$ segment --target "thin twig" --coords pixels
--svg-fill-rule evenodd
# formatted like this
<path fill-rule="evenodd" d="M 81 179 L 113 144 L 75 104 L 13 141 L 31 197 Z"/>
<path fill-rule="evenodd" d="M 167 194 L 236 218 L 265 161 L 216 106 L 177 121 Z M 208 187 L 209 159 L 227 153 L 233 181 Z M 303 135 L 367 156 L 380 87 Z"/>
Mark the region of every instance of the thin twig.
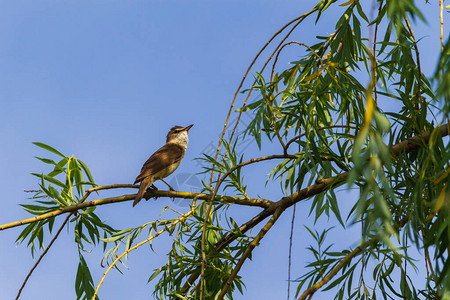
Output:
<path fill-rule="evenodd" d="M 43 258 L 47 253 L 51 247 L 58 237 L 62 230 L 65 226 L 69 220 L 72 214 L 69 214 L 61 225 L 57 232 L 46 248 L 29 272 L 20 288 L 16 297 L 16 300 L 18 300 L 21 294 L 21 293 L 25 286 L 28 280 Z"/>
<path fill-rule="evenodd" d="M 299 20 L 303 21 L 302 20 L 317 10 L 316 8 L 292 20 L 286 24 L 273 35 L 260 50 L 256 55 L 246 71 L 235 93 L 232 103 L 228 112 L 226 120 L 219 142 L 218 149 L 216 150 L 216 154 L 215 158 L 217 159 L 220 150 L 221 142 L 225 134 L 228 123 L 229 118 L 234 107 L 235 102 L 246 79 L 249 73 L 253 67 L 259 57 L 262 53 L 271 43 L 274 39 L 288 27 L 295 22 Z M 264 70 L 265 66 L 264 66 L 260 73 Z M 273 57 L 271 56 L 269 60 Z M 266 64 L 269 62 L 267 60 Z M 279 48 L 277 47 L 276 51 Z M 240 114 L 238 118 L 239 120 Z M 212 175 L 211 178 L 212 181 Z M 284 42 L 285 38 L 283 41 Z"/>
<path fill-rule="evenodd" d="M 272 68 L 270 80 L 273 81 L 273 77 L 275 69 L 279 56 L 281 52 L 284 48 L 285 47 L 292 44 L 296 44 L 302 46 L 303 46 L 312 52 L 319 60 L 321 64 L 322 65 L 323 65 L 323 61 L 321 57 L 316 53 L 316 51 L 307 45 L 303 43 L 296 41 L 291 41 L 286 43 L 278 50 L 278 51 L 275 57 L 274 64 L 273 62 Z"/>
<path fill-rule="evenodd" d="M 404 268 L 404 276 L 403 281 L 404 279 L 403 285 L 403 289 L 404 297 L 402 298 L 406 299 L 406 295 L 407 279 L 407 258 L 408 242 L 408 238 L 406 235 L 406 242 L 405 240 L 406 245 L 405 246 L 405 251 Z"/>
<path fill-rule="evenodd" d="M 292 33 L 299 24 L 307 17 L 317 10 L 319 8 L 314 8 L 314 9 L 304 14 L 290 22 L 276 33 L 273 37 L 268 43 L 277 35 L 289 25 L 296 21 L 297 21 L 286 35 L 279 43 L 268 59 L 265 62 L 262 68 L 260 69 L 259 74 L 262 74 L 269 63 L 277 52 L 279 48 L 283 45 L 286 40 Z M 253 91 L 253 89 L 257 81 L 257 78 L 256 78 L 250 88 L 246 98 L 239 111 L 238 117 L 233 129 L 231 137 L 232 137 L 237 127 L 244 108 L 251 95 Z M 239 92 L 241 88 L 239 88 L 237 92 Z"/>
<path fill-rule="evenodd" d="M 373 54 L 372 73 L 374 85 L 373 83 L 374 99 L 376 104 L 377 102 L 377 83 L 376 85 L 377 79 L 377 71 L 376 73 L 377 65 L 377 58 L 376 47 L 377 39 L 378 27 L 379 23 L 377 22 L 376 21 L 375 27 L 373 41 Z M 383 3 L 383 0 L 381 0 L 379 6 L 377 19 L 380 16 Z"/>
<path fill-rule="evenodd" d="M 292 159 L 296 159 L 299 157 L 295 155 L 288 155 L 282 154 L 280 155 L 274 155 L 266 156 L 258 158 L 251 159 L 247 161 L 241 163 L 233 167 L 226 173 L 220 178 L 212 195 L 212 199 L 213 198 L 217 195 L 218 190 L 225 179 L 232 173 L 236 170 L 244 166 L 258 162 L 275 159 L 285 159 L 287 158 Z"/>
<path fill-rule="evenodd" d="M 443 4 L 443 0 L 440 0 L 439 4 L 440 8 L 440 35 L 441 51 L 441 55 L 443 54 L 444 48 L 443 28 L 444 23 L 443 16 L 443 12 L 444 8 Z M 444 65 L 443 65 L 441 71 L 443 77 L 444 75 Z M 448 115 L 447 116 L 447 123 L 449 123 L 450 119 Z"/>
<path fill-rule="evenodd" d="M 425 257 L 425 263 L 427 274 L 427 278 L 430 278 L 430 273 L 431 271 L 431 276 L 435 282 L 437 281 L 432 264 L 429 253 L 427 244 L 425 246 L 426 236 L 423 225 L 421 229 L 422 235 L 422 239 Z"/>
<path fill-rule="evenodd" d="M 439 1 L 440 11 L 440 35 L 441 49 L 441 53 L 443 52 L 444 48 L 443 30 L 443 22 L 444 24 L 443 17 L 443 0 L 441 0 Z"/>
<path fill-rule="evenodd" d="M 291 223 L 290 234 L 289 243 L 288 264 L 288 279 L 287 296 L 287 300 L 291 299 L 290 298 L 291 275 L 291 269 L 292 255 L 293 235 L 295 218 L 296 210 L 296 204 L 294 204 L 293 207 L 293 211 Z M 297 193 L 301 188 L 301 184 L 300 180 L 297 184 Z M 298 144 L 298 150 L 300 153 L 301 149 L 301 145 L 299 144 Z M 298 127 L 300 128 L 301 126 L 301 122 L 300 120 Z M 300 167 L 298 170 L 299 174 L 298 176 L 300 176 L 300 169 L 301 171 Z"/>
<path fill-rule="evenodd" d="M 290 232 L 289 245 L 288 265 L 288 283 L 287 296 L 287 300 L 289 300 L 290 296 L 290 292 L 291 276 L 291 265 L 292 251 L 293 237 L 294 225 L 296 209 L 296 205 L 294 204 L 293 208 L 293 212 L 292 216 Z"/>
<path fill-rule="evenodd" d="M 279 132 L 279 130 L 276 123 L 276 119 L 274 114 L 272 106 L 273 102 L 274 101 L 270 101 L 270 105 L 268 105 L 269 110 L 270 110 L 272 122 L 273 130 L 275 133 L 280 144 L 283 149 L 285 149 L 285 145 L 281 136 Z"/>

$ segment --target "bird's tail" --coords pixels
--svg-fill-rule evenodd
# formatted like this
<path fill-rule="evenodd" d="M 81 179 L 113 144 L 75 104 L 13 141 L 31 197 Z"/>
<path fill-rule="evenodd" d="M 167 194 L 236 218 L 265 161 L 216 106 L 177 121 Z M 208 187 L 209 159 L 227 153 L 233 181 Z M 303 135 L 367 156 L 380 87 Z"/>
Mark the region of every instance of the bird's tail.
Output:
<path fill-rule="evenodd" d="M 139 190 L 135 199 L 133 203 L 133 207 L 138 203 L 140 202 L 143 197 L 145 192 L 151 183 L 151 176 L 149 176 L 144 178 L 143 178 L 140 184 Z"/>

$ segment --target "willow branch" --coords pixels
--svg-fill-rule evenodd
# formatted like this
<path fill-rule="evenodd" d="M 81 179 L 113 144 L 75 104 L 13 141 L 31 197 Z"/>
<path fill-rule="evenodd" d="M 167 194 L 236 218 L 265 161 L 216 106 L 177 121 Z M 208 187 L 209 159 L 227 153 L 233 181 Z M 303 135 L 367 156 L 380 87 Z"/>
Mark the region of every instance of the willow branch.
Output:
<path fill-rule="evenodd" d="M 443 0 L 439 0 L 440 12 L 440 35 L 441 49 L 441 53 L 443 52 L 444 48 L 443 30 L 443 22 L 444 24 L 443 17 Z"/>
<path fill-rule="evenodd" d="M 268 105 L 269 111 L 270 109 L 272 123 L 273 129 L 274 132 L 277 137 L 278 140 L 282 148 L 285 149 L 285 147 L 286 147 L 280 134 L 279 131 L 278 127 L 276 123 L 276 119 L 273 110 L 273 106 L 272 108 L 273 101 L 270 101 L 270 105 Z"/>
<path fill-rule="evenodd" d="M 287 283 L 288 281 L 287 294 L 287 300 L 291 299 L 290 298 L 290 294 L 291 276 L 291 271 L 292 255 L 293 237 L 294 225 L 296 209 L 296 207 L 294 204 L 293 208 L 293 212 L 291 222 L 290 233 L 289 242 L 288 261 L 288 278 Z"/>
<path fill-rule="evenodd" d="M 282 198 L 278 201 L 273 203 L 267 208 L 240 227 L 240 232 L 243 233 L 256 226 L 276 211 L 276 209 L 280 206 L 287 208 L 301 201 L 309 198 L 325 191 L 331 188 L 337 187 L 344 184 L 350 172 L 345 172 L 333 177 L 322 179 L 314 184 L 288 196 Z M 426 132 L 421 135 L 413 137 L 392 146 L 390 151 L 393 156 L 397 156 L 401 153 L 409 153 L 415 151 L 428 142 L 431 132 Z M 215 248 L 217 252 L 221 251 L 236 239 L 238 235 L 234 233 L 230 233 L 217 242 Z M 199 275 L 195 269 L 182 288 L 181 291 L 184 295 L 197 279 Z M 447 124 L 434 128 L 440 132 L 441 136 L 447 136 L 449 133 L 449 129 Z"/>
<path fill-rule="evenodd" d="M 276 63 L 277 65 L 278 58 L 281 52 L 284 48 L 285 47 L 292 44 L 296 44 L 300 46 L 303 46 L 309 50 L 318 58 L 321 63 L 322 66 L 323 62 L 323 61 L 321 57 L 317 54 L 315 50 L 312 49 L 312 48 L 305 44 L 297 41 L 291 41 L 286 43 L 278 50 L 278 51 L 275 57 L 275 58 L 274 62 L 272 66 L 271 77 L 270 77 L 272 82 L 273 78 L 273 77 L 275 69 Z"/>
<path fill-rule="evenodd" d="M 256 158 L 243 162 L 233 167 L 222 176 L 219 180 L 211 197 L 215 197 L 221 185 L 226 178 L 236 170 L 244 166 L 263 161 L 277 159 L 284 159 L 288 158 L 292 159 L 296 159 L 299 157 L 295 155 L 284 154 L 280 155 L 273 155 Z"/>
<path fill-rule="evenodd" d="M 58 237 L 62 230 L 65 226 L 69 220 L 71 216 L 71 214 L 69 214 L 64 221 L 60 227 L 55 235 L 39 258 L 29 272 L 26 277 L 21 287 L 20 288 L 16 297 L 16 300 L 20 298 L 21 293 L 25 286 L 28 280 L 45 255 L 46 255 L 49 250 Z"/>
<path fill-rule="evenodd" d="M 233 270 L 225 285 L 223 287 L 217 299 L 222 300 L 227 292 L 233 281 L 237 275 L 237 274 L 246 260 L 253 250 L 259 243 L 265 235 L 272 227 L 275 223 L 283 211 L 283 207 L 279 207 L 274 213 L 270 219 L 253 240 L 246 249 L 239 260 L 236 266 Z"/>
<path fill-rule="evenodd" d="M 257 225 L 280 208 L 284 210 L 294 204 L 303 200 L 307 199 L 324 191 L 331 187 L 340 185 L 344 183 L 348 175 L 348 171 L 342 174 L 334 177 L 321 180 L 321 182 L 308 187 L 289 196 L 283 198 L 277 202 L 273 202 L 271 206 L 263 211 L 240 227 L 240 233 L 244 233 Z M 230 233 L 223 238 L 218 242 L 216 244 L 215 248 L 217 252 L 221 251 L 238 237 L 238 235 L 234 233 Z M 181 290 L 183 294 L 187 292 L 199 275 L 194 271 L 183 286 Z"/>
<path fill-rule="evenodd" d="M 20 288 L 16 297 L 16 300 L 20 298 L 21 293 L 32 274 L 39 264 L 43 258 L 48 252 L 51 247 L 58 237 L 62 230 L 65 226 L 69 220 L 72 214 L 73 213 L 70 213 L 63 222 L 58 230 L 55 235 L 39 258 L 29 272 L 26 277 Z M 133 186 L 134 188 L 134 185 L 122 184 L 117 184 L 113 185 L 105 186 L 100 186 L 92 188 L 87 190 L 86 193 L 80 201 L 81 203 L 85 201 L 90 194 L 95 191 L 115 188 L 122 187 L 128 187 Z M 39 190 L 35 191 L 26 191 L 29 192 L 39 192 Z"/>
<path fill-rule="evenodd" d="M 31 223 L 53 217 L 66 213 L 73 212 L 90 207 L 133 200 L 137 194 L 130 194 L 121 196 L 89 201 L 65 207 L 61 207 L 56 210 L 30 218 L 5 224 L 0 226 L 0 231 L 6 229 Z M 187 199 L 193 199 L 195 198 L 203 200 L 208 200 L 212 196 L 209 194 L 172 191 L 165 191 L 155 190 L 153 191 L 148 191 L 143 195 L 147 199 L 154 197 L 178 198 Z M 226 203 L 230 203 L 249 206 L 254 206 L 264 208 L 266 208 L 270 206 L 272 202 L 265 199 L 257 199 L 220 195 L 216 195 L 217 199 Z M 126 187 L 133 187 L 138 188 L 138 185 L 130 185 Z M 108 186 L 112 188 L 114 187 Z"/>

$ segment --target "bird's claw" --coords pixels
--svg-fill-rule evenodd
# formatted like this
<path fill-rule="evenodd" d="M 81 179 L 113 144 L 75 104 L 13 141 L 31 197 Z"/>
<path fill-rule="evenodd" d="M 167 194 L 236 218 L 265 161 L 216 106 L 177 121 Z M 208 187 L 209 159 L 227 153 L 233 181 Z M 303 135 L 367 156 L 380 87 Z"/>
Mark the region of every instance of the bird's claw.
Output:
<path fill-rule="evenodd" d="M 147 191 L 155 191 L 159 189 L 153 184 L 147 188 Z M 155 196 L 153 197 L 146 198 L 146 202 L 147 201 L 151 198 L 155 198 L 155 200 L 159 198 L 156 196 Z"/>

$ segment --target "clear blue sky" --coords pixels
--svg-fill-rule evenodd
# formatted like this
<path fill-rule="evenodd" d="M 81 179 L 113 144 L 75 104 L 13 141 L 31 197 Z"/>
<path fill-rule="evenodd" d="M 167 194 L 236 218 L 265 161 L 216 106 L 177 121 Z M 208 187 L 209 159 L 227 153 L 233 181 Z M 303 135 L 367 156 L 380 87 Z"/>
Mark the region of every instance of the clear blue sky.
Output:
<path fill-rule="evenodd" d="M 88 164 L 98 185 L 132 183 L 147 157 L 164 143 L 167 131 L 173 126 L 195 124 L 191 131 L 188 152 L 177 173 L 194 174 L 202 170 L 194 158 L 212 143 L 216 143 L 234 93 L 247 67 L 257 52 L 274 32 L 291 19 L 311 9 L 316 1 L 52 1 L 18 1 L 0 2 L 0 139 L 1 199 L 0 224 L 30 216 L 17 205 L 26 201 L 25 189 L 36 189 L 38 180 L 28 173 L 49 171 L 34 157 L 48 154 L 30 143 L 38 141 L 51 145 L 68 155 L 74 155 Z M 286 297 L 287 259 L 291 211 L 285 214 L 254 252 L 253 260 L 246 263 L 240 274 L 244 276 L 247 289 L 244 297 L 236 295 L 236 299 L 274 299 Z M 78 258 L 71 227 L 69 232 L 64 232 L 29 280 L 21 299 L 75 299 L 74 282 Z M 154 242 L 156 254 L 143 247 L 131 254 L 124 275 L 111 271 L 99 293 L 101 299 L 147 299 L 152 291 L 152 284 L 145 284 L 152 271 L 164 264 L 169 250 L 167 240 L 159 239 Z M 23 227 L 0 232 L 0 299 L 13 299 L 34 261 L 24 244 L 16 248 L 14 241 Z M 118 229 L 136 226 L 158 217 L 163 207 L 172 203 L 167 198 L 142 203 L 133 209 L 130 202 L 100 207 L 96 212 Z M 312 259 L 305 249 L 311 242 L 302 224 L 312 224 L 312 218 L 307 219 L 308 206 L 301 204 L 297 210 L 292 279 L 304 274 L 301 266 Z M 264 190 L 264 175 L 270 171 L 270 164 L 264 164 L 259 168 L 249 168 L 245 175 L 253 193 L 272 200 L 283 197 L 278 185 Z M 309 22 L 292 38 L 308 44 L 316 34 L 326 35 L 332 32 L 335 20 L 323 18 L 319 27 Z M 98 265 L 103 255 L 99 250 L 87 257 L 96 284 L 105 270 Z M 258 211 L 243 207 L 230 210 L 234 218 L 242 223 Z M 335 242 L 339 249 L 354 241 L 357 228 L 341 234 Z M 289 49 L 280 60 L 280 67 L 302 55 Z M 271 149 L 257 153 L 253 144 L 246 152 L 246 158 L 267 154 Z M 434 69 L 435 59 L 423 64 L 429 73 Z M 101 194 L 107 196 L 132 192 L 125 190 Z M 425 27 L 418 37 L 424 37 L 429 28 Z M 180 189 L 190 190 L 190 185 L 180 184 Z M 429 39 L 430 46 L 437 41 Z M 175 173 L 169 180 L 176 180 Z M 314 299 L 322 299 L 319 293 Z"/>

